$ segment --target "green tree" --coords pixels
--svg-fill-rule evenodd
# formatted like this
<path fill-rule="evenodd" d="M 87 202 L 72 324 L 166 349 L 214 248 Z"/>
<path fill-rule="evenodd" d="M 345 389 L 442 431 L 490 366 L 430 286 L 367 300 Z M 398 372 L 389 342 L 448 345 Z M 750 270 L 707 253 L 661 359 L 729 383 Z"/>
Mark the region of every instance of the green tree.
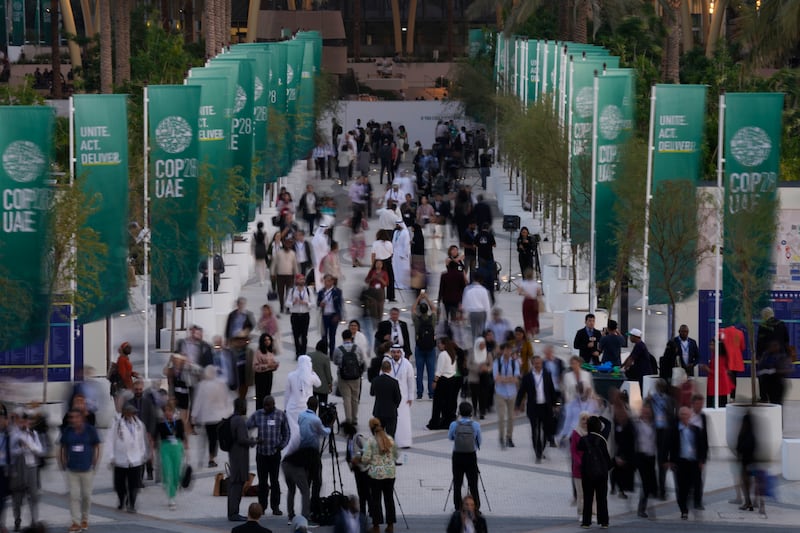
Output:
<path fill-rule="evenodd" d="M 764 268 L 770 261 L 777 228 L 778 199 L 776 195 L 761 195 L 757 203 L 748 209 L 743 209 L 734 214 L 726 214 L 724 222 L 726 233 L 725 244 L 723 250 L 723 260 L 730 275 L 731 284 L 726 281 L 725 293 L 736 297 L 724 299 L 726 306 L 733 305 L 734 323 L 746 324 L 750 353 L 755 354 L 756 334 L 754 320 L 759 309 L 766 305 L 773 280 L 772 276 Z M 755 372 L 751 370 L 751 396 L 753 404 L 757 402 L 756 388 L 757 379 Z"/>
<path fill-rule="evenodd" d="M 97 209 L 98 196 L 88 197 L 81 189 L 76 181 L 73 185 L 65 182 L 57 187 L 53 195 L 47 231 L 49 252 L 43 279 L 43 292 L 51 302 L 48 317 L 52 314 L 54 297 L 58 295 L 72 303 L 74 315 L 79 316 L 94 301 L 102 294 L 99 277 L 103 263 L 100 259 L 108 252 L 95 230 L 87 226 L 88 219 Z M 47 402 L 47 393 L 49 358 L 50 328 L 47 328 L 44 341 L 43 368 L 43 401 Z M 80 279 L 80 290 L 75 289 Z"/>

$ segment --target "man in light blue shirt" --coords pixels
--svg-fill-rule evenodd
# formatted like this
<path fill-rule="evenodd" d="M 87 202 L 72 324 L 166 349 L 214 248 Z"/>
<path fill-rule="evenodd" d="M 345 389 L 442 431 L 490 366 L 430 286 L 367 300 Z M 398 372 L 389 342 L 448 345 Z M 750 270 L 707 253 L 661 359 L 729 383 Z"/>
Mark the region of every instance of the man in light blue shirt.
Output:
<path fill-rule="evenodd" d="M 301 413 L 298 418 L 300 442 L 298 452 L 305 455 L 311 496 L 314 501 L 319 497 L 321 488 L 321 468 L 320 439 L 329 436 L 332 428 L 325 427 L 316 413 L 319 404 L 316 396 L 311 396 L 307 401 L 307 410 Z"/>

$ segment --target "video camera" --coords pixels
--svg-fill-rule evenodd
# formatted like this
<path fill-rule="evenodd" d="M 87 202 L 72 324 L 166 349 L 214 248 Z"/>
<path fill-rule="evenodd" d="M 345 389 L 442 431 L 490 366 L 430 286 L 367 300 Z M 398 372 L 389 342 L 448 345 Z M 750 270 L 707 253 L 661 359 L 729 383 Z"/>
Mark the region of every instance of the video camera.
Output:
<path fill-rule="evenodd" d="M 338 414 L 336 404 L 332 402 L 322 403 L 318 406 L 319 417 L 324 426 L 328 427 L 333 428 L 338 421 Z"/>

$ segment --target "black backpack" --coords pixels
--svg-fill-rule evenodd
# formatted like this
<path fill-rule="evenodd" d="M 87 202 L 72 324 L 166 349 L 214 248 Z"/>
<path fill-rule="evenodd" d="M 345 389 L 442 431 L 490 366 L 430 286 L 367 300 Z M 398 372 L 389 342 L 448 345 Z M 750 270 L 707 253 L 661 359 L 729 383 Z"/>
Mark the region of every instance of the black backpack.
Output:
<path fill-rule="evenodd" d="M 599 479 L 607 477 L 610 469 L 612 465 L 608 453 L 605 439 L 598 434 L 596 439 L 591 438 L 592 433 L 584 437 L 586 444 L 586 448 L 583 453 L 581 465 L 581 471 L 582 477 L 589 479 Z"/>
<path fill-rule="evenodd" d="M 342 510 L 349 505 L 349 498 L 338 491 L 334 491 L 327 497 L 312 498 L 310 504 L 311 518 L 321 526 L 327 526 L 334 525 L 336 518 Z"/>
<path fill-rule="evenodd" d="M 219 447 L 222 451 L 229 452 L 233 444 L 233 435 L 231 427 L 231 417 L 227 418 L 223 418 L 217 425 L 217 434 Z"/>
<path fill-rule="evenodd" d="M 416 334 L 416 345 L 421 349 L 426 350 L 432 350 L 435 346 L 435 327 L 432 315 L 428 314 L 424 315 L 420 315 L 418 319 L 419 328 Z"/>
<path fill-rule="evenodd" d="M 455 442 L 453 451 L 459 453 L 472 453 L 476 451 L 475 438 L 475 430 L 471 421 L 458 421 L 455 430 L 454 440 Z"/>
<path fill-rule="evenodd" d="M 339 347 L 343 354 L 340 366 L 340 378 L 346 380 L 353 380 L 360 379 L 363 371 L 361 364 L 356 353 L 356 347 L 354 344 L 349 352 L 343 346 Z"/>

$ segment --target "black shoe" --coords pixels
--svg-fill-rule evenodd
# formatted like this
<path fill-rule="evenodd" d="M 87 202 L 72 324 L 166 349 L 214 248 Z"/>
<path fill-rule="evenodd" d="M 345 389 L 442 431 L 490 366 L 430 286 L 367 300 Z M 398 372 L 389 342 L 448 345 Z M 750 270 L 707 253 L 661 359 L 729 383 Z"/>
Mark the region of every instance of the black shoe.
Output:
<path fill-rule="evenodd" d="M 513 448 L 516 446 L 511 438 L 508 438 L 507 441 L 507 445 L 509 448 Z"/>
<path fill-rule="evenodd" d="M 128 506 L 127 508 L 127 512 L 132 514 L 136 514 L 137 512 L 134 506 Z"/>
<path fill-rule="evenodd" d="M 147 479 L 148 481 L 152 481 L 154 479 L 153 476 L 153 472 L 151 471 L 147 473 Z"/>
<path fill-rule="evenodd" d="M 648 514 L 644 511 L 639 511 L 637 514 L 638 517 L 643 518 L 648 518 Z"/>
<path fill-rule="evenodd" d="M 119 503 L 117 507 L 117 510 L 123 510 L 124 506 L 123 503 Z"/>
<path fill-rule="evenodd" d="M 273 515 L 276 516 L 282 516 L 283 514 L 281 510 L 279 509 L 274 509 L 273 511 Z"/>
<path fill-rule="evenodd" d="M 228 517 L 228 520 L 232 522 L 243 522 L 247 521 L 247 518 L 239 514 L 235 514 L 237 515 L 232 515 Z"/>
<path fill-rule="evenodd" d="M 682 513 L 681 516 L 681 520 L 688 520 L 688 514 L 686 513 Z"/>
<path fill-rule="evenodd" d="M 15 519 L 14 531 L 20 531 L 21 529 L 21 519 Z"/>
<path fill-rule="evenodd" d="M 694 510 L 700 511 L 704 511 L 705 509 L 705 507 L 701 504 L 694 506 Z"/>
<path fill-rule="evenodd" d="M 628 496 L 623 492 L 625 491 L 620 491 L 619 494 L 619 498 L 622 499 L 628 499 Z"/>

